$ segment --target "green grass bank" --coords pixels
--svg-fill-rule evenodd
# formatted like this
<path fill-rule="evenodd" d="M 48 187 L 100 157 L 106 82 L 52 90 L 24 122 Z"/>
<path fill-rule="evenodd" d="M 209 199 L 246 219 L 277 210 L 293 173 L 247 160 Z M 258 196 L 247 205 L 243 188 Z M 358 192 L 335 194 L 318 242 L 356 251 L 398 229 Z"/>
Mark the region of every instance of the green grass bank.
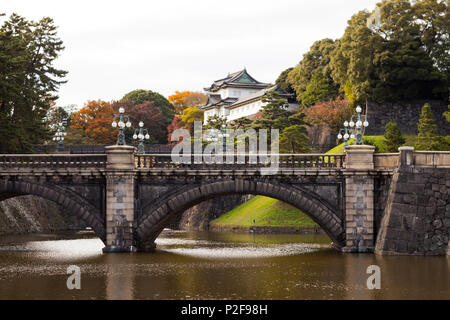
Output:
<path fill-rule="evenodd" d="M 238 231 L 247 232 L 250 230 L 263 233 L 317 233 L 321 228 L 310 218 L 304 213 L 292 206 L 281 201 L 272 198 L 261 196 L 255 196 L 250 200 L 229 211 L 218 218 L 210 222 L 210 230 L 223 231 Z"/>

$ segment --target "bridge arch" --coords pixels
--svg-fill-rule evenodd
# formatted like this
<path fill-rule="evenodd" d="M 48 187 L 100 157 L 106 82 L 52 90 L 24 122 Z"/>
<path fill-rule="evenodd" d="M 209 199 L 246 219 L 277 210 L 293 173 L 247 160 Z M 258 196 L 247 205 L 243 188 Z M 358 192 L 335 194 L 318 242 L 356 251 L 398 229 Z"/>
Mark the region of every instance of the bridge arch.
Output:
<path fill-rule="evenodd" d="M 336 247 L 341 247 L 345 246 L 345 232 L 343 226 L 342 220 L 335 210 L 323 199 L 318 195 L 310 191 L 303 188 L 278 182 L 261 181 L 252 181 L 244 179 L 233 179 L 220 181 L 194 186 L 186 187 L 173 193 L 154 203 L 152 203 L 143 208 L 141 216 L 138 220 L 136 231 L 136 237 L 138 246 L 142 251 L 154 248 L 154 241 L 171 219 L 189 208 L 206 200 L 226 195 L 235 194 L 249 194 L 266 196 L 283 201 L 301 210 L 319 225 L 327 234 L 332 240 Z"/>
<path fill-rule="evenodd" d="M 105 226 L 102 220 L 100 211 L 78 195 L 71 191 L 55 185 L 44 185 L 33 182 L 25 181 L 12 181 L 5 179 L 7 180 L 0 180 L 0 201 L 17 196 L 28 195 L 35 195 L 54 202 L 58 204 L 68 215 L 75 216 L 92 228 L 98 237 L 104 242 L 106 238 L 106 231 Z"/>

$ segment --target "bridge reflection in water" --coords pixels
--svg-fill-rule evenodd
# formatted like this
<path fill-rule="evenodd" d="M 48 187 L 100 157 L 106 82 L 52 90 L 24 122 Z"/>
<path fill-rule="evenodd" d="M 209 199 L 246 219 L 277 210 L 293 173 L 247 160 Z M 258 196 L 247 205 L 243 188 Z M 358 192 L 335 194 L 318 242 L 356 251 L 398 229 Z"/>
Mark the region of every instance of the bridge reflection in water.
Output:
<path fill-rule="evenodd" d="M 329 248 L 329 240 L 323 235 L 249 235 L 200 232 L 185 232 L 164 230 L 157 242 L 159 247 L 151 254 L 105 255 L 100 253 L 101 242 L 85 235 L 80 238 L 63 236 L 66 240 L 55 241 L 50 238 L 29 236 L 13 239 L 0 238 L 0 299 L 450 299 L 450 260 L 443 257 L 390 257 L 361 254 L 343 255 Z M 369 265 L 378 265 L 381 269 L 381 290 L 368 290 L 366 286 L 367 277 L 366 270 Z M 81 269 L 81 290 L 67 290 L 66 285 L 68 265 L 78 265 Z"/>

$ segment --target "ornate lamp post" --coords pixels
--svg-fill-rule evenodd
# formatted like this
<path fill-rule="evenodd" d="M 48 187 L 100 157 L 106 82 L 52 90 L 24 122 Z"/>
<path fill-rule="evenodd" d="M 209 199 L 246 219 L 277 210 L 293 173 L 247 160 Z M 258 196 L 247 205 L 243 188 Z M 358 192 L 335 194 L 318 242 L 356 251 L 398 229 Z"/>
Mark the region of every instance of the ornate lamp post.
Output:
<path fill-rule="evenodd" d="M 131 123 L 129 119 L 128 115 L 124 115 L 125 111 L 123 107 L 119 107 L 119 116 L 114 116 L 114 119 L 112 123 L 112 127 L 114 128 L 119 127 L 119 132 L 118 136 L 117 145 L 126 145 L 125 136 L 123 130 L 126 126 L 127 128 L 131 127 Z M 119 121 L 117 123 L 116 120 L 118 117 Z M 123 121 L 127 120 L 126 121 L 126 122 Z"/>
<path fill-rule="evenodd" d="M 354 139 L 354 135 L 352 133 L 351 136 L 348 132 L 348 123 L 347 120 L 344 124 L 345 129 L 340 129 L 340 131 L 337 137 L 339 140 L 344 139 L 345 145 L 346 146 L 348 146 L 348 140 L 350 139 Z M 347 125 L 347 126 L 345 125 L 346 123 Z"/>
<path fill-rule="evenodd" d="M 356 109 L 357 114 L 352 116 L 350 122 L 344 121 L 345 133 L 346 134 L 342 135 L 342 129 L 338 136 L 339 140 L 343 137 L 347 146 L 347 142 L 349 138 L 353 140 L 356 136 L 356 142 L 355 140 L 356 145 L 363 145 L 363 129 L 369 126 L 366 115 L 361 115 L 362 109 L 359 105 Z"/>
<path fill-rule="evenodd" d="M 354 133 L 356 133 L 356 145 L 363 145 L 363 134 L 362 130 L 363 126 L 365 128 L 369 126 L 366 115 L 361 115 L 362 109 L 359 105 L 356 109 L 357 114 L 356 115 L 352 115 L 351 120 L 349 124 L 351 128 L 355 127 Z M 354 121 L 355 117 L 356 119 L 356 124 Z"/>
<path fill-rule="evenodd" d="M 53 136 L 53 141 L 57 141 L 57 151 L 64 151 L 64 138 L 67 134 L 65 125 L 66 123 L 66 119 L 63 119 L 63 121 L 58 123 L 58 127 L 54 137 Z"/>
<path fill-rule="evenodd" d="M 143 154 L 145 153 L 144 142 L 145 140 L 149 140 L 150 138 L 150 136 L 147 129 L 143 128 L 144 124 L 141 120 L 139 123 L 139 129 L 135 129 L 135 132 L 133 136 L 133 139 L 138 141 L 139 143 L 138 147 L 137 154 Z"/>

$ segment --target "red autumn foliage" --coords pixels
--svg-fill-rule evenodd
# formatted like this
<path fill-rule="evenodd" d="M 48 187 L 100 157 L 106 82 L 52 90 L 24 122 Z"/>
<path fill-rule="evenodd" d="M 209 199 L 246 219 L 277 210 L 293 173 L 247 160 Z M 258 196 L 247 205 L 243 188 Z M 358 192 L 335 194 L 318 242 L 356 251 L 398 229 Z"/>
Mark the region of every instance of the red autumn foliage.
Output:
<path fill-rule="evenodd" d="M 347 100 L 339 97 L 334 100 L 331 100 L 319 103 L 309 108 L 305 109 L 306 121 L 312 124 L 323 126 L 328 126 L 337 132 L 343 125 L 344 121 L 350 119 L 353 109 L 351 103 Z"/>

